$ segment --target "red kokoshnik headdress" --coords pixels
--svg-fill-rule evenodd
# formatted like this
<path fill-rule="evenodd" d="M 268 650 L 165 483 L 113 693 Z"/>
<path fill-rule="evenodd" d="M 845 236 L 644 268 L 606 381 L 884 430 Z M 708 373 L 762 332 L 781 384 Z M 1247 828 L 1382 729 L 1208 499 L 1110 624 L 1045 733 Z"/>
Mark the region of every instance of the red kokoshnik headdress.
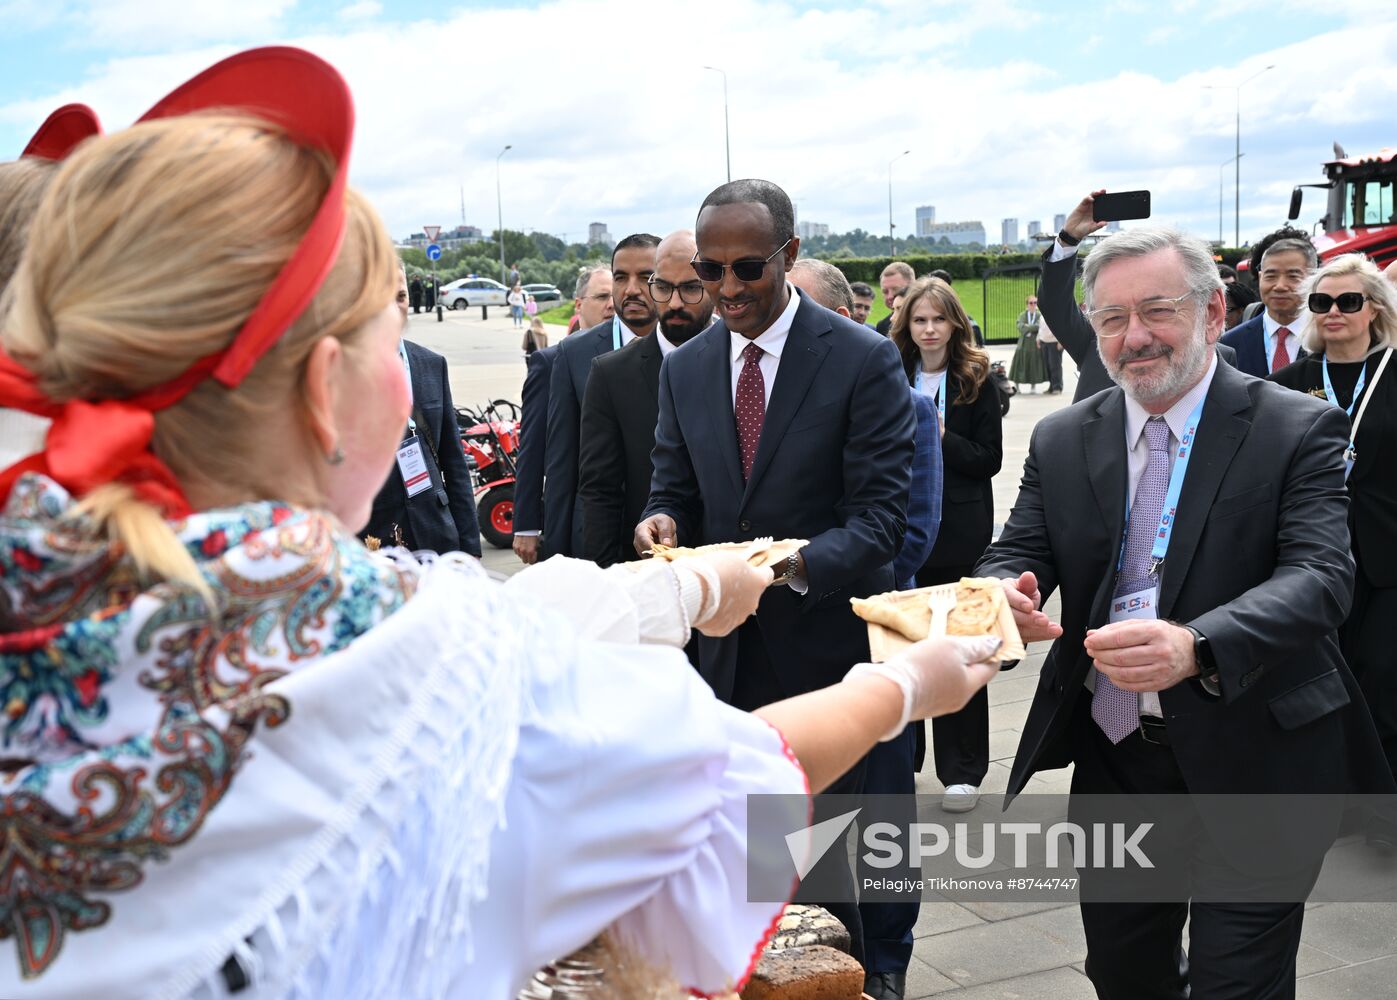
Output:
<path fill-rule="evenodd" d="M 336 163 L 335 174 L 316 215 L 297 248 L 227 348 L 204 357 L 175 379 L 123 399 L 52 401 L 39 389 L 35 375 L 0 350 L 0 404 L 52 419 L 44 450 L 0 471 L 0 505 L 5 501 L 16 478 L 30 470 L 48 475 L 78 497 L 111 481 L 130 484 L 139 496 L 175 518 L 190 514 L 189 504 L 170 469 L 150 451 L 155 412 L 176 404 L 208 376 L 229 388 L 236 387 L 312 301 L 336 259 L 345 231 L 345 191 L 354 120 L 352 100 L 347 84 L 332 66 L 306 51 L 290 47 L 266 47 L 239 53 L 209 68 L 170 93 L 138 120 L 146 121 L 217 109 L 249 114 L 283 128 L 291 140 L 326 151 Z M 71 104 L 50 115 L 24 153 L 59 160 L 84 138 L 100 131 L 91 110 Z"/>

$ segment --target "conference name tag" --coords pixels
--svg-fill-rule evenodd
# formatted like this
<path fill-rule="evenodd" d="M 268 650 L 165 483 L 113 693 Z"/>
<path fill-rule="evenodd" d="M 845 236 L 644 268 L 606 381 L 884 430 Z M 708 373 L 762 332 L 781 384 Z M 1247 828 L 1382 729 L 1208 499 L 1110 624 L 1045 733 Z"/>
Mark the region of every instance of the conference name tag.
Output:
<path fill-rule="evenodd" d="M 1113 623 L 1122 621 L 1145 620 L 1157 619 L 1157 587 L 1153 586 L 1132 593 L 1111 598 L 1109 621 Z"/>
<path fill-rule="evenodd" d="M 432 487 L 430 476 L 418 437 L 414 435 L 406 440 L 397 450 L 397 461 L 408 498 L 414 497 Z"/>

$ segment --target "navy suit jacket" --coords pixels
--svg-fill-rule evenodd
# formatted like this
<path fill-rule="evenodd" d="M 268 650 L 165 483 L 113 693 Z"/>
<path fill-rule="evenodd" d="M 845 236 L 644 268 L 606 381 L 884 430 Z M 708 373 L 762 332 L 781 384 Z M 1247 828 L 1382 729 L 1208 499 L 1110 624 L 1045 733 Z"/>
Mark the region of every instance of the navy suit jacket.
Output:
<path fill-rule="evenodd" d="M 916 587 L 915 574 L 927 560 L 936 543 L 942 518 L 944 482 L 942 442 L 936 405 L 932 399 L 913 387 L 910 391 L 916 412 L 915 449 L 907 510 L 907 525 L 903 543 L 894 561 L 894 574 L 900 589 L 912 589 Z"/>
<path fill-rule="evenodd" d="M 520 426 L 520 441 L 516 459 L 514 531 L 542 531 L 544 524 L 543 506 L 547 435 L 547 423 L 551 375 L 558 345 L 531 352 L 526 359 L 526 376 L 523 384 Z"/>
<path fill-rule="evenodd" d="M 904 537 L 916 422 L 897 348 L 888 339 L 822 307 L 802 294 L 781 358 L 749 480 L 743 481 L 733 412 L 731 334 L 721 321 L 670 354 L 662 364 L 651 492 L 644 516 L 666 513 L 675 519 L 680 545 L 749 540 L 762 536 L 809 539 L 803 551 L 809 590 L 804 596 L 785 586 L 769 588 L 756 610 L 759 635 L 783 693 L 788 696 L 828 686 L 869 654 L 866 627 L 853 613 L 848 599 L 894 590 L 893 562 Z M 721 699 L 731 700 L 738 654 L 738 634 L 720 638 L 698 636 L 701 673 Z"/>
<path fill-rule="evenodd" d="M 550 381 L 547 429 L 547 451 L 545 461 L 543 555 L 577 556 L 582 552 L 582 517 L 578 489 L 581 405 L 593 359 L 613 349 L 613 322 L 609 319 L 592 328 L 570 335 L 558 344 Z"/>
<path fill-rule="evenodd" d="M 1270 374 L 1270 366 L 1266 351 L 1263 317 L 1264 311 L 1258 313 L 1250 319 L 1225 332 L 1220 339 L 1221 344 L 1231 347 L 1236 351 L 1237 359 L 1236 365 L 1241 371 L 1259 378 L 1267 378 Z M 1307 352 L 1302 348 L 1292 362 L 1307 356 Z"/>
<path fill-rule="evenodd" d="M 464 455 L 448 379 L 448 368 L 444 357 L 409 341 L 404 341 L 411 374 L 414 409 L 428 425 L 416 427 L 433 487 L 409 499 L 396 463 L 374 501 L 369 522 L 360 535 L 377 537 L 387 547 L 399 536 L 408 549 L 442 552 L 461 551 L 480 557 L 481 547 L 472 480 Z"/>

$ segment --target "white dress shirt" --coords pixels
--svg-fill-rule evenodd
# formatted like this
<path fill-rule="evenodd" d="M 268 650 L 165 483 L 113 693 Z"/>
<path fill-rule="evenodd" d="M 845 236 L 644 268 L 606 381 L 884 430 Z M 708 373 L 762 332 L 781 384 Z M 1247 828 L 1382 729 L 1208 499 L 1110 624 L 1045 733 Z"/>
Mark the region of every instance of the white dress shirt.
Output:
<path fill-rule="evenodd" d="M 1149 450 L 1143 435 L 1145 424 L 1152 415 L 1127 394 L 1125 398 L 1125 435 L 1128 465 L 1128 483 L 1127 506 L 1133 503 L 1136 487 L 1148 463 Z M 1162 415 L 1170 430 L 1170 445 L 1169 460 L 1171 472 L 1188 419 L 1208 391 L 1218 363 L 1215 352 L 1211 357 L 1208 368 L 1202 379 L 1167 411 Z M 1142 692 L 1140 696 L 1140 713 L 1163 718 L 1159 696 L 1157 692 Z M 1165 572 L 1169 569 L 1166 555 Z"/>
<path fill-rule="evenodd" d="M 1267 368 L 1271 373 L 1276 370 L 1273 364 L 1279 330 L 1283 324 L 1290 332 L 1286 337 L 1286 346 L 1291 363 L 1298 359 L 1301 348 L 1300 336 L 1308 326 L 1310 315 L 1307 309 L 1303 309 L 1292 323 L 1282 324 L 1267 311 L 1263 311 L 1263 326 Z"/>
<path fill-rule="evenodd" d="M 670 354 L 678 346 L 666 338 L 658 325 L 653 335 L 657 338 L 661 354 L 662 359 Z"/>
<path fill-rule="evenodd" d="M 763 349 L 764 353 L 759 362 L 764 384 L 765 403 L 769 406 L 773 386 L 779 366 L 781 356 L 800 302 L 799 294 L 791 284 L 787 281 L 786 292 L 789 297 L 786 306 L 769 328 L 753 340 L 730 330 L 731 352 L 731 388 L 733 404 L 735 409 L 738 380 L 744 363 L 743 352 L 749 344 L 754 343 Z"/>

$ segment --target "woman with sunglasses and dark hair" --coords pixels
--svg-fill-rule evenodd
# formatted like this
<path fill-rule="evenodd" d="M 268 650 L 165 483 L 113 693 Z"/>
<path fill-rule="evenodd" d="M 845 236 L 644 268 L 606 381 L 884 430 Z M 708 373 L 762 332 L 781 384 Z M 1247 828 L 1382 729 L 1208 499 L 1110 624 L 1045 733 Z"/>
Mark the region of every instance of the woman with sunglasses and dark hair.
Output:
<path fill-rule="evenodd" d="M 1397 619 L 1397 465 L 1392 460 L 1397 453 L 1397 365 L 1390 362 L 1397 343 L 1397 291 L 1374 263 L 1360 253 L 1335 257 L 1312 275 L 1301 292 L 1313 317 L 1301 341 L 1309 355 L 1270 375 L 1272 381 L 1325 399 L 1349 413 L 1352 437 L 1345 455 L 1349 508 L 1350 542 L 1357 567 L 1351 612 L 1339 635 L 1343 652 L 1361 686 L 1380 735 L 1390 767 L 1397 775 L 1397 659 L 1391 651 L 1390 623 Z M 1397 829 L 1384 823 L 1369 825 L 1369 842 L 1397 848 Z"/>
<path fill-rule="evenodd" d="M 990 380 L 990 357 L 975 345 L 971 322 L 952 287 L 939 278 L 927 277 L 914 283 L 902 300 L 889 334 L 899 350 L 910 383 L 935 401 L 940 419 L 944 477 L 942 516 L 937 541 L 926 563 L 917 574 L 917 584 L 922 587 L 954 582 L 969 574 L 992 539 L 994 510 L 992 481 L 1002 464 L 1002 417 L 999 394 Z M 955 812 L 972 810 L 978 801 L 979 787 L 988 769 L 988 697 L 983 689 L 959 712 L 939 719 L 933 729 L 933 746 L 937 775 L 946 788 L 942 808 Z M 919 771 L 925 746 L 924 736 L 919 742 L 916 763 Z"/>

